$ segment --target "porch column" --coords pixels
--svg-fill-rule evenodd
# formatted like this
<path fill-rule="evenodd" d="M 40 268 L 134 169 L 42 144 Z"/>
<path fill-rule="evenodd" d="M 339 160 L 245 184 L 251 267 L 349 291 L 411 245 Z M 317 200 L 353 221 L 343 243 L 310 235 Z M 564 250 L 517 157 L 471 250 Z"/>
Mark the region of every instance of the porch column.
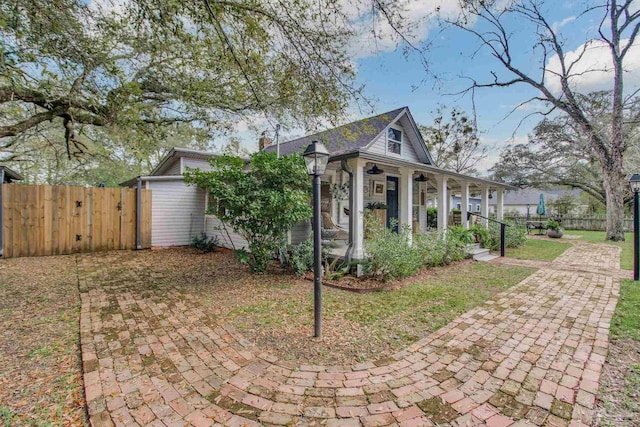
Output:
<path fill-rule="evenodd" d="M 364 160 L 357 158 L 347 160 L 349 165 L 353 171 L 353 175 L 355 194 L 350 194 L 350 197 L 354 197 L 354 211 L 350 212 L 353 217 L 355 222 L 354 233 L 352 237 L 353 247 L 352 255 L 354 259 L 362 259 L 364 252 L 363 247 L 364 225 L 364 170 L 366 162 Z"/>
<path fill-rule="evenodd" d="M 448 223 L 448 218 L 449 208 L 448 210 L 449 196 L 447 186 L 447 177 L 436 177 L 437 185 L 437 214 L 438 212 L 437 221 L 437 227 L 439 233 L 443 233 L 446 231 Z"/>
<path fill-rule="evenodd" d="M 499 221 L 503 221 L 504 217 L 504 190 L 502 189 L 497 189 L 496 209 L 497 219 Z"/>
<path fill-rule="evenodd" d="M 410 230 L 412 230 L 413 220 L 413 170 L 405 168 L 400 168 L 400 212 L 400 227 L 408 226 Z M 411 244 L 412 233 L 411 231 L 408 236 Z"/>
<path fill-rule="evenodd" d="M 468 216 L 469 194 L 469 182 L 461 182 L 461 217 L 462 225 L 464 229 L 469 229 L 469 222 L 467 218 Z"/>
<path fill-rule="evenodd" d="M 489 187 L 484 185 L 481 189 L 481 210 L 480 215 L 485 216 L 483 217 L 488 217 L 489 211 L 488 207 L 489 205 Z M 488 219 L 481 218 L 481 223 L 484 227 L 488 227 Z"/>

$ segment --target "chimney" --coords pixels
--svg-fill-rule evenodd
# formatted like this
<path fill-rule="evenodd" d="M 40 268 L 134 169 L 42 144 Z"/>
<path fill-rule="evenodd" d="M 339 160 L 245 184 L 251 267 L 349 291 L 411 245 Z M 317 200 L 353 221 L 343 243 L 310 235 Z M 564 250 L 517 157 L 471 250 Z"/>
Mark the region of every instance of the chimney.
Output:
<path fill-rule="evenodd" d="M 273 140 L 268 137 L 267 135 L 267 131 L 264 131 L 259 139 L 259 150 L 261 151 L 267 147 L 272 144 Z"/>

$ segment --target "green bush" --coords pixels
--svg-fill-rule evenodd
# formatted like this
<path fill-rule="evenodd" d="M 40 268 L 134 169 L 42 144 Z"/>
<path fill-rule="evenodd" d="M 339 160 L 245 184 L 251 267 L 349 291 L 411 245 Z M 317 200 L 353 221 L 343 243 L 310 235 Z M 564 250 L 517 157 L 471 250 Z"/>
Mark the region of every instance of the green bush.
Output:
<path fill-rule="evenodd" d="M 431 228 L 436 228 L 437 226 L 438 211 L 437 208 L 433 207 L 428 207 L 427 209 L 426 207 L 427 222 L 427 226 Z"/>
<path fill-rule="evenodd" d="M 455 227 L 448 230 L 444 238 L 435 233 L 414 236 L 414 245 L 420 253 L 423 260 L 424 265 L 429 268 L 431 267 L 442 266 L 464 259 L 466 255 L 465 247 L 473 236 L 468 230 L 464 230 L 460 227 Z"/>
<path fill-rule="evenodd" d="M 314 266 L 314 251 L 312 239 L 308 239 L 296 245 L 292 245 L 289 250 L 289 257 L 288 261 L 292 268 L 295 274 L 301 276 L 306 272 L 312 270 Z"/>
<path fill-rule="evenodd" d="M 219 241 L 217 236 L 209 237 L 204 232 L 200 235 L 192 236 L 192 240 L 190 246 L 204 252 L 213 252 L 218 245 L 219 247 Z"/>
<path fill-rule="evenodd" d="M 413 275 L 423 264 L 422 252 L 414 245 L 409 245 L 409 239 L 411 231 L 408 227 L 401 227 L 397 234 L 387 227 L 369 219 L 365 219 L 368 223 L 365 226 L 369 232 L 369 237 L 365 242 L 366 260 L 364 264 L 366 272 L 384 281 L 391 279 L 400 279 Z"/>
<path fill-rule="evenodd" d="M 283 246 L 286 239 L 286 232 L 296 224 L 310 217 L 312 212 L 309 202 L 309 197 L 311 188 L 304 161 L 299 154 L 277 157 L 275 153 L 261 151 L 251 155 L 249 168 L 243 158 L 225 155 L 210 159 L 212 170 L 189 169 L 185 174 L 185 183 L 194 184 L 208 192 L 216 202 L 210 205 L 209 212 L 216 215 L 221 221 L 243 237 L 249 246 L 236 251 L 238 260 L 248 265 L 252 272 L 264 272 Z"/>
<path fill-rule="evenodd" d="M 505 248 L 515 248 L 524 245 L 527 239 L 527 232 L 526 227 L 510 221 L 505 221 L 508 225 L 505 230 Z M 489 234 L 489 238 L 485 247 L 491 250 L 500 250 L 500 224 L 491 222 L 488 229 Z"/>

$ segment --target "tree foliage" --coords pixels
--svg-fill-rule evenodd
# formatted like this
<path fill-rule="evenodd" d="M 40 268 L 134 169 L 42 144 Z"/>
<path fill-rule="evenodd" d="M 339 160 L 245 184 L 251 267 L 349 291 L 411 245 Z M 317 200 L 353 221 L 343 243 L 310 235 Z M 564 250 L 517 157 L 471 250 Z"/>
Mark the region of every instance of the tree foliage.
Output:
<path fill-rule="evenodd" d="M 510 182 L 521 187 L 535 187 L 542 188 L 564 186 L 580 189 L 600 203 L 606 205 L 606 195 L 601 163 L 599 157 L 574 121 L 566 114 L 546 118 L 537 124 L 529 138 L 528 143 L 508 147 L 501 152 L 500 159 L 492 169 L 495 179 Z M 609 99 L 610 93 L 603 91 L 585 95 L 577 95 L 583 108 L 590 120 L 600 133 L 605 134 L 610 130 L 611 113 Z M 624 161 L 625 170 L 640 164 L 634 154 L 640 144 L 639 132 L 640 128 L 640 111 L 637 104 L 630 104 L 624 113 L 623 137 L 630 150 Z M 625 201 L 629 200 L 630 195 L 625 185 Z"/>
<path fill-rule="evenodd" d="M 185 181 L 204 189 L 217 201 L 217 206 L 210 206 L 210 213 L 217 215 L 221 221 L 245 238 L 249 246 L 237 251 L 240 260 L 248 263 L 252 271 L 259 272 L 265 271 L 274 255 L 284 244 L 287 231 L 294 225 L 309 218 L 312 212 L 309 200 L 311 185 L 302 156 L 297 155 L 285 156 L 277 158 L 275 153 L 262 152 L 252 153 L 248 167 L 242 158 L 225 155 L 211 160 L 212 171 L 189 170 L 185 175 Z"/>
<path fill-rule="evenodd" d="M 629 146 L 623 136 L 625 108 L 636 102 L 634 95 L 626 96 L 624 92 L 624 61 L 640 30 L 640 10 L 634 7 L 633 0 L 603 0 L 594 4 L 587 4 L 579 17 L 583 19 L 592 19 L 599 23 L 597 30 L 582 46 L 576 55 L 568 54 L 560 29 L 549 18 L 548 8 L 555 7 L 556 2 L 545 2 L 541 0 L 519 0 L 507 2 L 479 0 L 465 0 L 460 2 L 462 14 L 458 20 L 447 20 L 447 24 L 471 34 L 481 44 L 479 49 L 484 50 L 493 57 L 497 66 L 484 81 L 480 76 L 468 76 L 472 83 L 469 92 L 484 88 L 501 88 L 513 86 L 526 86 L 537 91 L 533 97 L 522 102 L 541 101 L 548 106 L 547 110 L 540 113 L 547 116 L 558 111 L 564 114 L 570 119 L 581 138 L 598 159 L 600 165 L 607 208 L 606 236 L 608 240 L 624 240 L 623 208 L 626 183 L 623 158 Z M 588 50 L 597 44 L 603 46 L 610 59 L 610 71 L 612 78 L 610 95 L 607 101 L 610 120 L 603 129 L 590 115 L 581 99 L 582 94 L 575 82 L 585 75 L 598 70 L 592 68 L 586 70 L 577 65 Z M 512 36 L 515 32 L 526 35 L 530 39 L 531 54 L 518 56 Z M 549 67 L 551 58 L 557 63 L 557 67 Z"/>
<path fill-rule="evenodd" d="M 231 1 L 132 0 L 125 2 L 109 0 L 33 0 L 0 2 L 0 159 L 32 162 L 36 157 L 32 154 L 45 144 L 78 160 L 76 166 L 80 171 L 89 163 L 100 161 L 101 149 L 113 144 L 124 146 L 132 153 L 158 150 L 161 141 L 179 132 L 183 146 L 203 145 L 221 132 L 228 132 L 234 123 L 244 118 L 267 117 L 271 122 L 312 127 L 321 120 L 338 118 L 350 99 L 359 97 L 360 89 L 353 82 L 354 73 L 344 51 L 345 39 L 351 32 L 343 15 L 332 0 L 283 2 L 263 0 Z"/>
<path fill-rule="evenodd" d="M 482 145 L 479 139 L 476 124 L 465 113 L 455 107 L 451 108 L 448 112 L 444 107 L 438 107 L 432 126 L 419 125 L 419 129 L 436 165 L 442 168 L 460 173 L 477 174 L 476 167 L 480 161 L 487 157 L 487 147 Z"/>

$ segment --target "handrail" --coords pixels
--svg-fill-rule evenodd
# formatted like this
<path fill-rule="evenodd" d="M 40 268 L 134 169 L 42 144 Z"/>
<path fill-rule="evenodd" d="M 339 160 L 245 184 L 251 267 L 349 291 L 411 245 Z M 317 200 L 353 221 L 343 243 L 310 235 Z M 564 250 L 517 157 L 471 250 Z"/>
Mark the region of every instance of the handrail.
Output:
<path fill-rule="evenodd" d="M 505 256 L 505 242 L 506 240 L 505 235 L 505 231 L 506 227 L 511 225 L 506 223 L 490 218 L 483 216 L 473 212 L 467 212 L 467 221 L 469 221 L 471 216 L 472 215 L 500 224 L 500 239 L 501 237 L 500 246 L 500 256 L 503 257 Z"/>
<path fill-rule="evenodd" d="M 486 219 L 493 222 L 501 224 L 505 226 L 511 226 L 510 224 L 503 222 L 497 220 L 492 218 L 486 217 L 476 213 L 472 212 L 467 212 L 467 220 L 470 220 L 470 216 L 473 215 L 481 218 Z"/>

